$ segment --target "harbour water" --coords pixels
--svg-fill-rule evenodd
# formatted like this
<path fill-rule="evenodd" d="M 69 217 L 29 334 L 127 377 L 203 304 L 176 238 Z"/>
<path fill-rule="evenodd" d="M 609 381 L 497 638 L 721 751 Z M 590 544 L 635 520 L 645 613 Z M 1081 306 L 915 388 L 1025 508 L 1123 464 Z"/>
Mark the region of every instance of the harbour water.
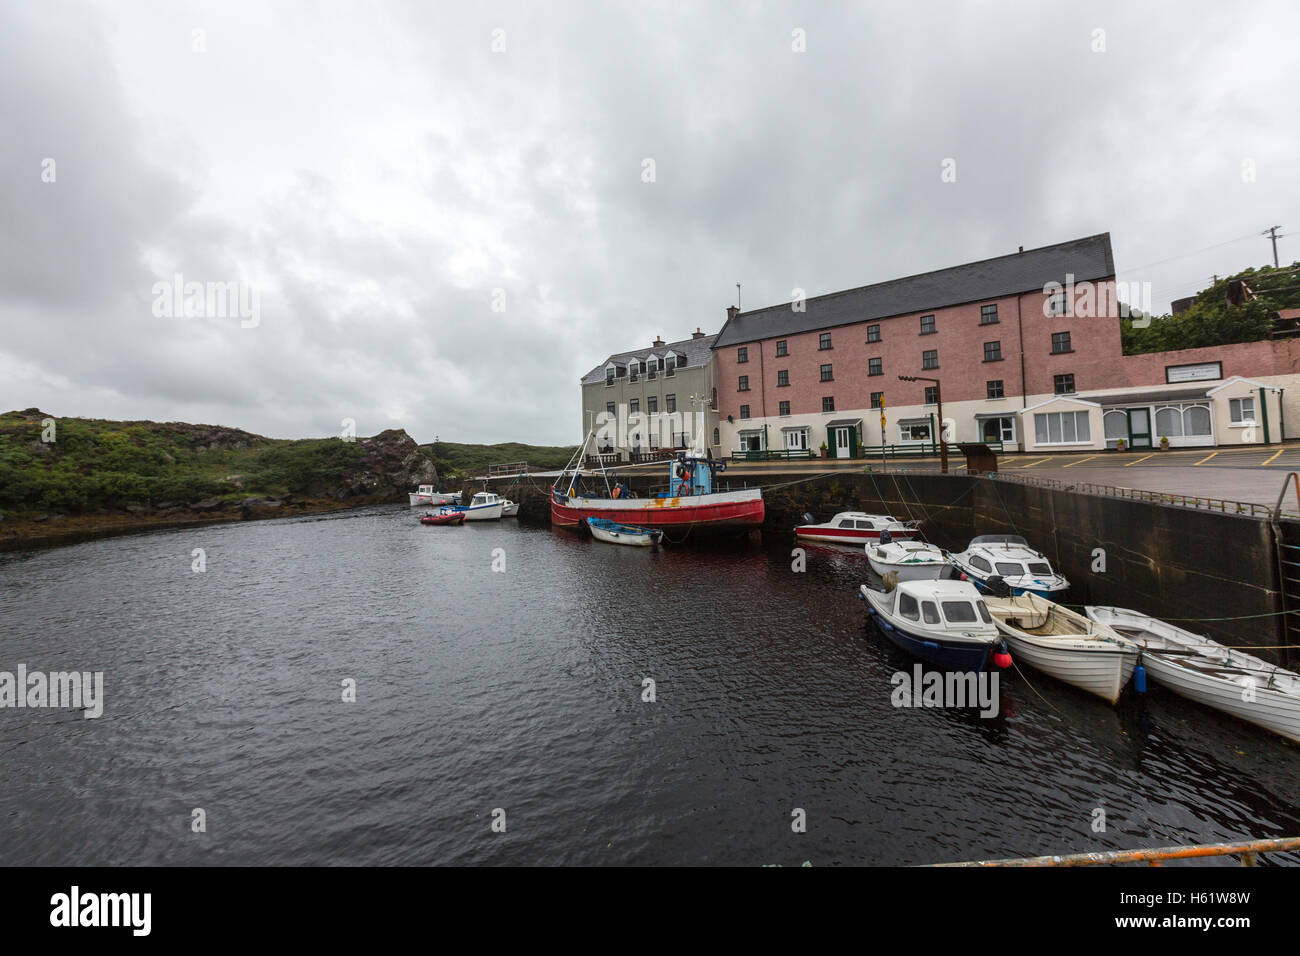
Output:
<path fill-rule="evenodd" d="M 99 540 L 62 548 L 0 554 L 0 669 L 103 671 L 103 716 L 93 720 L 67 709 L 0 708 L 0 864 L 907 864 L 1272 837 L 1300 834 L 1300 748 L 1154 688 L 1142 699 L 1129 690 L 1116 708 L 1033 673 L 1003 675 L 998 717 L 966 710 L 893 707 L 891 677 L 914 663 L 868 627 L 856 589 L 867 569 L 860 551 L 809 546 L 806 572 L 792 571 L 791 542 L 720 542 L 655 551 L 616 547 L 507 520 L 448 528 L 421 527 L 407 507 L 384 506 L 328 516 L 234 524 Z M 805 811 L 806 833 L 792 830 L 793 811 Z M 1294 854 L 1265 858 L 1263 865 L 1300 862 Z M 356 702 L 344 702 L 344 682 L 355 681 Z M 195 809 L 202 809 L 206 832 L 194 832 Z"/>

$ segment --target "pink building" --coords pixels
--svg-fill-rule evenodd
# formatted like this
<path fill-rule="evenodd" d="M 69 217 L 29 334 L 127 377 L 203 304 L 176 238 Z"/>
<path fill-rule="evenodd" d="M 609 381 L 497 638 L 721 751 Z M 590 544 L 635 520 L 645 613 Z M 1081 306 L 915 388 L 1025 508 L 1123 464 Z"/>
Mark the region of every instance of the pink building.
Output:
<path fill-rule="evenodd" d="M 744 313 L 732 308 L 715 342 L 719 453 L 769 449 L 815 452 L 824 441 L 831 457 L 857 457 L 862 446 L 931 443 L 941 431 L 951 441 L 992 441 L 1027 450 L 1070 450 L 1115 447 L 1121 438 L 1131 447 L 1151 447 L 1167 436 L 1173 446 L 1276 442 L 1300 416 L 1300 408 L 1286 413 L 1300 348 L 1289 340 L 1127 357 L 1122 355 L 1117 287 L 1109 233 Z M 936 399 L 942 397 L 942 423 Z"/>

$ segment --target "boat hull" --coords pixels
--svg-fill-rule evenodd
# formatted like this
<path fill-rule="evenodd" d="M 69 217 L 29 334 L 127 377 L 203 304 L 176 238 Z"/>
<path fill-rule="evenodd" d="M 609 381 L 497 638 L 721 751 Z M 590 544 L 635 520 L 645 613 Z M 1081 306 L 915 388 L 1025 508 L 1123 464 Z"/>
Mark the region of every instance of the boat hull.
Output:
<path fill-rule="evenodd" d="M 461 506 L 455 507 L 456 512 L 463 515 L 466 521 L 476 521 L 497 520 L 502 518 L 503 504 L 498 502 L 493 504 L 476 506 Z"/>
<path fill-rule="evenodd" d="M 1211 677 L 1154 652 L 1143 653 L 1143 665 L 1152 679 L 1182 697 L 1223 712 L 1278 734 L 1300 744 L 1300 700 L 1257 685 L 1252 690 L 1253 701 L 1246 700 L 1246 686 L 1242 682 Z"/>
<path fill-rule="evenodd" d="M 1127 647 L 1094 647 L 1095 641 L 1062 642 L 1028 635 L 999 623 L 999 628 L 1012 652 L 1014 659 L 1054 678 L 1115 704 L 1131 676 L 1137 659 L 1136 649 Z"/>
<path fill-rule="evenodd" d="M 588 525 L 592 535 L 597 540 L 608 543 L 636 547 L 652 547 L 657 546 L 662 536 L 662 532 L 633 532 L 613 530 L 599 527 L 594 525 Z"/>
<path fill-rule="evenodd" d="M 897 573 L 897 581 L 937 580 L 946 575 L 951 567 L 950 563 L 946 562 L 920 563 L 892 563 L 880 561 L 868 555 L 869 563 L 873 571 L 882 578 L 888 573 Z"/>
<path fill-rule="evenodd" d="M 427 525 L 460 525 L 464 523 L 465 519 L 465 515 L 457 513 L 448 515 L 425 515 L 420 518 L 421 523 Z"/>
<path fill-rule="evenodd" d="M 855 529 L 826 528 L 815 526 L 801 526 L 794 529 L 797 537 L 807 540 L 855 545 L 862 544 L 875 544 L 879 542 L 880 532 Z M 904 530 L 896 531 L 890 530 L 891 538 L 896 541 L 910 540 L 916 537 L 917 532 L 913 530 Z"/>
<path fill-rule="evenodd" d="M 409 507 L 432 507 L 444 505 L 459 504 L 462 497 L 458 494 L 444 494 L 440 493 L 428 494 L 408 493 Z"/>
<path fill-rule="evenodd" d="M 709 528 L 724 529 L 756 527 L 763 522 L 765 511 L 760 488 L 741 491 L 669 498 L 615 499 L 570 498 L 559 500 L 553 495 L 551 507 L 553 524 L 562 527 L 579 527 L 590 517 L 638 527 L 661 529 Z"/>

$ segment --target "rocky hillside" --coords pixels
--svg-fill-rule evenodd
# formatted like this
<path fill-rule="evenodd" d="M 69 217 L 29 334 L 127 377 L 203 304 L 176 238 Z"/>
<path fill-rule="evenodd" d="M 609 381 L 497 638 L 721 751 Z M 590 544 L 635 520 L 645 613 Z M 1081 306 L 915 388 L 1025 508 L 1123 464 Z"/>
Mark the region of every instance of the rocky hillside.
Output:
<path fill-rule="evenodd" d="M 434 459 L 400 428 L 348 442 L 338 438 L 295 440 L 270 439 L 229 427 L 182 423 L 124 422 L 56 417 L 35 408 L 0 416 L 0 537 L 17 522 L 45 522 L 87 516 L 122 516 L 176 519 L 223 516 L 254 517 L 280 509 L 311 510 L 388 500 L 399 501 L 417 484 L 439 481 Z"/>

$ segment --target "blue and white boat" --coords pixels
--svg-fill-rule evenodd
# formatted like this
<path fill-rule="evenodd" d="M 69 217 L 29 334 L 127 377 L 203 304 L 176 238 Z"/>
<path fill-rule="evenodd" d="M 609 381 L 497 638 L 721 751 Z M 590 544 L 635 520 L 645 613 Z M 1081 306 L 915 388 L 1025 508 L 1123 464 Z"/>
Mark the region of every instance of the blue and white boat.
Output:
<path fill-rule="evenodd" d="M 609 543 L 640 547 L 650 547 L 657 546 L 663 538 L 664 531 L 657 529 L 650 529 L 622 524 L 606 519 L 589 517 L 585 520 L 594 538 Z"/>
<path fill-rule="evenodd" d="M 1052 598 L 1069 589 L 1068 579 L 1053 570 L 1047 558 L 1041 553 L 1031 548 L 1023 537 L 1017 535 L 993 534 L 973 537 L 965 551 L 952 556 L 953 564 L 983 592 L 1000 596 L 1006 594 L 1014 596 L 1030 593 L 1046 598 Z"/>
<path fill-rule="evenodd" d="M 860 596 L 866 603 L 867 612 L 885 636 L 899 647 L 926 662 L 948 671 L 977 672 L 984 670 L 997 655 L 997 667 L 1010 665 L 1005 643 L 985 603 L 973 584 L 956 580 L 920 580 L 900 582 L 890 591 L 877 591 L 862 585 L 859 589 Z"/>
<path fill-rule="evenodd" d="M 472 498 L 469 506 L 454 505 L 447 509 L 457 513 L 463 513 L 466 521 L 497 520 L 503 516 L 505 501 L 495 494 L 490 492 L 478 492 Z"/>

